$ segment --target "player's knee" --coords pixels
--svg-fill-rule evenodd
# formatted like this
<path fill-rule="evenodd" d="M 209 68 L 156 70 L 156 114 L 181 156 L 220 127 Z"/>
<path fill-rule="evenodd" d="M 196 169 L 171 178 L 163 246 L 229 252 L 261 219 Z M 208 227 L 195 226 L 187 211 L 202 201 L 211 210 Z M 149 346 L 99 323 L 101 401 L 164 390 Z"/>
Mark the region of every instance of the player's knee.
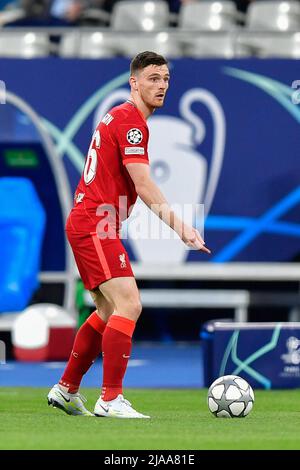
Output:
<path fill-rule="evenodd" d="M 136 304 L 136 312 L 137 320 L 141 314 L 142 310 L 142 305 L 140 299 L 137 299 Z"/>
<path fill-rule="evenodd" d="M 102 320 L 103 320 L 106 324 L 114 310 L 113 309 L 107 310 L 106 310 L 102 308 L 101 307 L 101 311 L 97 306 L 96 313 L 100 318 Z"/>
<path fill-rule="evenodd" d="M 126 310 L 126 314 L 131 316 L 130 317 L 136 322 L 140 315 L 142 310 L 142 306 L 140 300 L 137 298 L 131 298 L 133 299 L 128 299 L 125 306 L 124 307 Z"/>

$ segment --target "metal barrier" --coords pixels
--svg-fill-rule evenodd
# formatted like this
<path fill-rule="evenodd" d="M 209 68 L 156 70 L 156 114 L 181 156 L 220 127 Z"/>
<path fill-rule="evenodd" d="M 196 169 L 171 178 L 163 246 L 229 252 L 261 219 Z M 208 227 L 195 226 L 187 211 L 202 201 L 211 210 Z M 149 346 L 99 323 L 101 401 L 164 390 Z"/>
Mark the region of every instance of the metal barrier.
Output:
<path fill-rule="evenodd" d="M 229 308 L 234 309 L 234 317 L 235 321 L 244 322 L 248 320 L 248 309 L 250 297 L 250 292 L 243 290 L 201 290 L 185 289 L 181 290 L 175 289 L 141 289 L 140 294 L 143 307 L 158 308 L 214 308 Z M 89 293 L 85 292 L 84 298 L 87 305 L 94 305 Z"/>
<path fill-rule="evenodd" d="M 234 310 L 234 320 L 243 322 L 248 321 L 248 309 L 252 306 L 279 307 L 291 307 L 289 321 L 298 321 L 300 317 L 300 292 L 285 293 L 275 292 L 252 292 L 248 290 L 232 289 L 182 289 L 140 289 L 141 298 L 143 306 L 150 308 L 226 308 Z M 182 265 L 144 265 L 132 262 L 132 267 L 137 280 L 155 280 L 165 281 L 170 280 L 193 281 L 201 280 L 228 281 L 254 281 L 265 282 L 269 281 L 294 282 L 300 283 L 300 263 L 255 263 L 251 264 L 247 263 L 190 263 Z M 40 281 L 47 284 L 65 282 L 68 278 L 68 274 L 62 272 L 40 273 Z M 10 330 L 16 315 L 1 315 L 0 331 Z M 84 303 L 88 306 L 94 305 L 87 291 L 83 295 Z M 74 277 L 78 279 L 79 275 L 75 268 Z"/>
<path fill-rule="evenodd" d="M 232 289 L 228 290 L 212 289 L 150 289 L 140 289 L 141 300 L 143 307 L 154 308 L 211 308 L 234 309 L 234 321 L 248 322 L 248 310 L 250 306 L 283 307 L 291 307 L 290 320 L 297 321 L 300 317 L 300 293 L 252 292 L 248 290 Z M 138 263 L 132 263 L 134 273 L 138 280 L 176 280 L 193 281 L 197 280 L 256 281 L 300 281 L 300 270 L 299 265 L 283 264 L 255 264 L 239 263 L 217 264 L 191 263 L 183 265 L 161 265 L 142 265 Z M 88 292 L 84 292 L 84 303 L 89 306 L 94 305 Z"/>

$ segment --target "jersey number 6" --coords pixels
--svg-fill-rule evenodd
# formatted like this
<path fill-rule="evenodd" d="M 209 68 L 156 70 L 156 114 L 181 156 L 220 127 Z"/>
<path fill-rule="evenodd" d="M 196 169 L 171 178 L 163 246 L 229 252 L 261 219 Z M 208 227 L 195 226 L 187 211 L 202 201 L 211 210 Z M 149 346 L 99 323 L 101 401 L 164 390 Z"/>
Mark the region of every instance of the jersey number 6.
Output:
<path fill-rule="evenodd" d="M 89 185 L 94 179 L 96 175 L 97 165 L 97 153 L 94 147 L 98 148 L 99 150 L 101 141 L 99 129 L 98 131 L 97 129 L 94 133 L 89 149 L 84 169 L 84 181 L 86 185 Z"/>

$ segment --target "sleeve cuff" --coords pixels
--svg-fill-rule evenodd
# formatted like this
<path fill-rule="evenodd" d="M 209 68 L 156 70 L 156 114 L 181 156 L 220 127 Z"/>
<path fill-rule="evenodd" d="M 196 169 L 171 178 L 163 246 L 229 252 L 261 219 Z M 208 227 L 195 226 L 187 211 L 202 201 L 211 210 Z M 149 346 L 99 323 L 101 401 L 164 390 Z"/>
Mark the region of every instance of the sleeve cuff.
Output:
<path fill-rule="evenodd" d="M 139 158 L 128 158 L 123 160 L 123 165 L 126 165 L 130 163 L 139 163 L 148 164 L 149 166 L 149 161 L 145 159 Z"/>

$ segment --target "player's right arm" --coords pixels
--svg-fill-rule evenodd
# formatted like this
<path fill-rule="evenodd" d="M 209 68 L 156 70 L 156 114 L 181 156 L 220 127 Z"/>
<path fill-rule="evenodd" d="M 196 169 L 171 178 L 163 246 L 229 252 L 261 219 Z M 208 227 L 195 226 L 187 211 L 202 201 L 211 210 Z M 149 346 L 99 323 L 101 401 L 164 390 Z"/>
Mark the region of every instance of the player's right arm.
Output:
<path fill-rule="evenodd" d="M 204 246 L 205 244 L 197 229 L 191 227 L 183 222 L 170 207 L 167 201 L 159 188 L 151 178 L 149 165 L 141 163 L 128 163 L 126 167 L 133 182 L 137 193 L 144 203 L 159 217 L 170 227 L 176 232 L 185 244 L 191 248 L 200 250 L 210 254 L 210 250 Z"/>

